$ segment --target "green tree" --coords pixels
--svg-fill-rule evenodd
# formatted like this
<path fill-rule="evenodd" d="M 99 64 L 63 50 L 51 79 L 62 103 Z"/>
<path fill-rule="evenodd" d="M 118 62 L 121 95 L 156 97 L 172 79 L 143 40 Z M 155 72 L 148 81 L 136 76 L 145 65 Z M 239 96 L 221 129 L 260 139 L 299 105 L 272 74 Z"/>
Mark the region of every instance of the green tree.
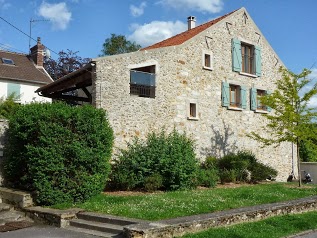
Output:
<path fill-rule="evenodd" d="M 132 52 L 137 51 L 141 48 L 141 45 L 137 44 L 136 42 L 132 42 L 126 39 L 127 38 L 123 35 L 121 35 L 111 34 L 111 37 L 106 39 L 104 43 L 103 42 L 103 47 L 101 51 L 102 53 L 98 56 L 103 56 L 114 55 L 119 54 Z"/>
<path fill-rule="evenodd" d="M 309 107 L 308 104 L 311 98 L 317 94 L 317 83 L 313 84 L 312 80 L 308 76 L 312 71 L 305 69 L 300 73 L 296 74 L 282 67 L 280 71 L 282 75 L 281 79 L 277 80 L 276 84 L 277 88 L 273 93 L 262 97 L 260 99 L 263 104 L 274 109 L 273 113 L 265 114 L 262 115 L 268 119 L 268 123 L 264 127 L 270 136 L 268 137 L 264 137 L 256 132 L 252 132 L 249 136 L 261 142 L 265 146 L 276 144 L 283 142 L 290 142 L 297 145 L 297 160 L 298 170 L 299 186 L 301 186 L 300 161 L 299 151 L 300 143 L 313 140 L 316 138 L 316 129 L 311 122 L 317 119 L 317 111 Z"/>

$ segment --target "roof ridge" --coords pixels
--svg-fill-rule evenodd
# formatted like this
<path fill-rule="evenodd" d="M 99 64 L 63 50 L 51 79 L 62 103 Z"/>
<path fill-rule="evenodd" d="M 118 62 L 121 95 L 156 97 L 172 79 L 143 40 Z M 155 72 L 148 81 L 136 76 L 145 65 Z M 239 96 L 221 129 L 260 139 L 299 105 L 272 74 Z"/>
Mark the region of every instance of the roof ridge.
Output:
<path fill-rule="evenodd" d="M 16 51 L 4 50 L 0 49 L 0 52 L 6 53 L 19 55 L 28 56 L 28 54 L 24 53 L 14 52 Z"/>
<path fill-rule="evenodd" d="M 241 9 L 241 8 L 233 11 L 217 18 L 202 24 L 189 30 L 187 30 L 169 38 L 146 47 L 141 49 L 142 50 L 147 50 L 164 47 L 171 46 L 179 45 L 190 39 L 206 29 L 211 26 L 222 20 L 228 16 Z"/>

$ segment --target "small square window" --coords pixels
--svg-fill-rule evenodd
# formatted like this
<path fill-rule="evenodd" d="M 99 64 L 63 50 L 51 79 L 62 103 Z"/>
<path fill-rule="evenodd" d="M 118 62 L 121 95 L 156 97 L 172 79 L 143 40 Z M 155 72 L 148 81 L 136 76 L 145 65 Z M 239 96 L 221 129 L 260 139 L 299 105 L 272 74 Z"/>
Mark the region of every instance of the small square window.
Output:
<path fill-rule="evenodd" d="M 187 118 L 189 120 L 198 120 L 198 105 L 196 100 L 190 100 L 188 105 Z"/>
<path fill-rule="evenodd" d="M 211 51 L 203 51 L 202 60 L 202 66 L 204 69 L 213 70 L 213 55 Z"/>
<path fill-rule="evenodd" d="M 197 114 L 196 109 L 196 104 L 194 103 L 190 103 L 190 115 L 188 116 L 195 118 L 196 118 L 196 112 Z"/>

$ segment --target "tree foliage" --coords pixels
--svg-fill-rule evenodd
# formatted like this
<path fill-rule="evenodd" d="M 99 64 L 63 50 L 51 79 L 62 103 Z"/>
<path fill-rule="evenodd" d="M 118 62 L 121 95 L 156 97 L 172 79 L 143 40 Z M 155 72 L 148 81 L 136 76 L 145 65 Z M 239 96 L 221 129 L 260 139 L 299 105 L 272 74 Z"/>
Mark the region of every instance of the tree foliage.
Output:
<path fill-rule="evenodd" d="M 282 142 L 289 142 L 297 144 L 298 169 L 299 167 L 299 147 L 301 142 L 316 140 L 316 127 L 310 122 L 316 121 L 317 113 L 314 108 L 309 107 L 309 103 L 313 96 L 317 95 L 317 83 L 313 83 L 311 79 L 308 77 L 311 71 L 304 69 L 301 73 L 296 74 L 282 67 L 280 70 L 282 77 L 276 81 L 276 90 L 270 94 L 260 98 L 261 102 L 267 106 L 271 107 L 274 113 L 264 114 L 262 115 L 267 118 L 268 123 L 264 127 L 270 136 L 268 137 L 264 137 L 256 132 L 252 132 L 249 136 L 261 142 L 265 146 L 275 144 L 279 144 Z"/>
<path fill-rule="evenodd" d="M 102 48 L 100 56 L 116 55 L 117 54 L 127 53 L 137 51 L 141 48 L 141 45 L 137 44 L 136 42 L 132 42 L 126 39 L 127 38 L 123 35 L 121 35 L 111 34 L 111 37 L 106 39 L 104 43 L 103 44 L 103 48 Z"/>
<path fill-rule="evenodd" d="M 44 67 L 45 69 L 54 81 L 64 76 L 81 68 L 91 60 L 88 58 L 83 58 L 77 55 L 78 51 L 76 52 L 67 49 L 67 51 L 60 51 L 58 55 L 59 55 L 58 59 L 56 60 L 55 60 L 51 58 L 46 58 L 44 62 Z"/>

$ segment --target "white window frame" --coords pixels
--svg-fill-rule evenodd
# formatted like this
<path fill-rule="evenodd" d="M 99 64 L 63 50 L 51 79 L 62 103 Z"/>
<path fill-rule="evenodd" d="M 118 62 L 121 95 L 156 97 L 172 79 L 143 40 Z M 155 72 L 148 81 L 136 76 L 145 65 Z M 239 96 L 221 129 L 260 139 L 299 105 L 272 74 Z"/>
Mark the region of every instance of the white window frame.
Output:
<path fill-rule="evenodd" d="M 195 121 L 199 120 L 199 116 L 198 115 L 199 111 L 198 100 L 194 99 L 190 99 L 192 100 L 188 100 L 187 105 L 187 119 L 190 120 L 197 120 Z M 191 113 L 191 105 L 195 105 L 195 116 L 192 116 Z"/>
<path fill-rule="evenodd" d="M 209 50 L 203 50 L 202 55 L 202 68 L 207 70 L 211 70 L 212 72 L 213 68 L 213 52 Z M 206 55 L 208 55 L 210 60 L 210 64 L 209 68 L 207 65 L 206 67 L 205 59 Z"/>

